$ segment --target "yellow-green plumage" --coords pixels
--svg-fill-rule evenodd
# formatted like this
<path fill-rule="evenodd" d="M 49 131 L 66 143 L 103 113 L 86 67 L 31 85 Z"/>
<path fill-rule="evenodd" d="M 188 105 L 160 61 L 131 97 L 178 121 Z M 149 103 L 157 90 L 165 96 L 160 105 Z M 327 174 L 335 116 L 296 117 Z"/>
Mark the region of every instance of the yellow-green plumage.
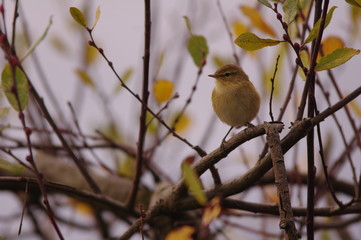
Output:
<path fill-rule="evenodd" d="M 232 64 L 227 64 L 218 69 L 214 74 L 209 76 L 216 79 L 215 86 L 212 93 L 212 103 L 214 111 L 221 121 L 232 127 L 240 127 L 253 120 L 256 116 L 259 110 L 260 104 L 260 97 L 253 85 L 249 80 L 248 76 L 244 73 L 242 69 L 236 65 Z"/>

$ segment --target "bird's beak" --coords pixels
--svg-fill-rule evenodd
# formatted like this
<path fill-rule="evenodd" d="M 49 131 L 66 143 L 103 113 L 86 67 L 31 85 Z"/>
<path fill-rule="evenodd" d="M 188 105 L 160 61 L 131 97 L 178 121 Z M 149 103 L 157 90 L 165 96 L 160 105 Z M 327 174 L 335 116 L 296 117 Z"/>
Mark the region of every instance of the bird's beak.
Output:
<path fill-rule="evenodd" d="M 213 78 L 217 78 L 219 76 L 212 74 L 208 75 L 208 76 Z"/>

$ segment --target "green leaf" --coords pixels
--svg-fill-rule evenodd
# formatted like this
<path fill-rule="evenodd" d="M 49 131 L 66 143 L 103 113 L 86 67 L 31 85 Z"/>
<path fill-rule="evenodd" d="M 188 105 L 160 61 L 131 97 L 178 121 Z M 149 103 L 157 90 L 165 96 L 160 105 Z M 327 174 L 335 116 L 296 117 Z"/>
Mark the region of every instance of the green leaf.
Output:
<path fill-rule="evenodd" d="M 95 86 L 93 81 L 91 77 L 84 71 L 79 69 L 78 70 L 77 68 L 76 73 L 82 82 L 83 82 L 89 86 L 93 87 Z"/>
<path fill-rule="evenodd" d="M 310 58 L 307 52 L 305 51 L 300 51 L 299 53 L 301 61 L 302 61 L 304 67 L 305 66 L 307 69 L 310 63 Z M 306 76 L 303 70 L 299 67 L 298 70 L 298 72 L 301 78 L 305 81 L 307 77 Z"/>
<path fill-rule="evenodd" d="M 321 71 L 331 69 L 343 64 L 353 57 L 354 56 L 360 53 L 360 50 L 351 48 L 341 48 L 337 49 L 331 53 L 321 58 L 315 68 L 315 71 Z"/>
<path fill-rule="evenodd" d="M 198 176 L 195 171 L 191 166 L 189 162 L 185 161 L 184 161 L 181 166 L 182 174 L 183 177 L 186 185 L 189 191 L 197 201 L 200 205 L 204 206 L 207 202 L 207 199 L 203 190 L 202 184 Z"/>
<path fill-rule="evenodd" d="M 24 171 L 24 167 L 22 165 L 15 163 L 10 162 L 5 160 L 1 158 L 0 159 L 0 169 L 2 169 L 13 174 L 19 174 L 23 172 Z"/>
<path fill-rule="evenodd" d="M 130 78 L 133 74 L 134 70 L 133 68 L 128 68 L 128 70 L 127 68 L 123 74 L 122 74 L 121 78 L 125 84 L 126 83 L 127 83 Z M 113 94 L 115 94 L 119 93 L 122 88 L 122 85 L 119 83 L 117 83 L 116 87 L 114 89 Z"/>
<path fill-rule="evenodd" d="M 74 7 L 70 7 L 70 13 L 74 20 L 79 24 L 84 27 L 86 27 L 86 19 L 83 13 L 78 9 Z"/>
<path fill-rule="evenodd" d="M 0 132 L 11 127 L 11 125 L 10 124 L 2 125 L 0 123 Z"/>
<path fill-rule="evenodd" d="M 361 8 L 361 1 L 359 0 L 344 0 L 351 5 Z"/>
<path fill-rule="evenodd" d="M 269 46 L 273 46 L 278 44 L 282 41 L 270 39 L 262 39 L 260 38 L 256 35 L 252 33 L 248 32 L 246 32 L 237 37 L 238 38 L 234 41 L 236 44 L 237 45 L 243 49 L 250 51 L 256 50 Z"/>
<path fill-rule="evenodd" d="M 286 0 L 283 5 L 283 9 L 285 13 L 284 21 L 288 24 L 290 24 L 295 18 L 299 9 L 298 8 L 298 0 Z"/>
<path fill-rule="evenodd" d="M 24 110 L 27 107 L 28 103 L 28 93 L 29 95 L 28 81 L 23 71 L 18 67 L 13 67 L 16 69 L 13 69 L 8 63 L 4 68 L 2 72 L 2 87 L 8 100 L 10 104 L 15 110 L 20 111 Z M 14 92 L 14 86 L 16 86 L 16 88 L 18 99 L 17 98 Z M 15 72 L 15 76 L 13 76 L 13 71 Z M 16 84 L 14 84 L 14 83 L 14 78 L 16 82 Z M 20 108 L 19 110 L 19 106 L 20 104 Z"/>
<path fill-rule="evenodd" d="M 320 18 L 316 23 L 313 28 L 309 34 L 309 35 L 305 41 L 305 44 L 309 43 L 315 39 L 318 35 L 321 22 L 322 18 Z M 332 18 L 334 10 L 338 7 L 334 6 L 329 10 L 329 11 L 326 16 L 325 22 L 325 26 L 324 29 L 326 29 L 326 28 L 330 22 Z"/>
<path fill-rule="evenodd" d="M 49 30 L 53 22 L 53 17 L 51 16 L 49 20 L 48 26 L 46 28 L 42 35 L 32 44 L 24 55 L 20 60 L 20 62 L 23 62 L 36 48 L 45 38 L 48 33 Z"/>
<path fill-rule="evenodd" d="M 98 6 L 96 10 L 96 14 L 94 23 L 92 29 L 94 29 L 94 28 L 97 24 L 99 20 L 101 11 L 100 12 L 100 7 Z"/>
<path fill-rule="evenodd" d="M 190 34 L 191 35 L 193 35 L 190 22 L 189 18 L 187 16 L 183 16 L 183 17 L 185 20 L 188 31 Z"/>
<path fill-rule="evenodd" d="M 267 7 L 272 9 L 272 5 L 267 1 L 269 0 L 259 0 L 257 1 Z"/>
<path fill-rule="evenodd" d="M 194 63 L 199 67 L 202 67 L 200 66 L 204 65 L 204 61 L 206 58 L 208 54 L 208 48 L 206 39 L 202 36 L 197 35 L 193 35 L 189 38 L 188 43 L 188 50 L 193 59 Z"/>
<path fill-rule="evenodd" d="M 127 156 L 123 161 L 121 161 L 118 167 L 117 171 L 121 176 L 130 177 L 128 178 L 133 178 L 134 176 L 135 163 L 135 159 L 132 157 Z"/>

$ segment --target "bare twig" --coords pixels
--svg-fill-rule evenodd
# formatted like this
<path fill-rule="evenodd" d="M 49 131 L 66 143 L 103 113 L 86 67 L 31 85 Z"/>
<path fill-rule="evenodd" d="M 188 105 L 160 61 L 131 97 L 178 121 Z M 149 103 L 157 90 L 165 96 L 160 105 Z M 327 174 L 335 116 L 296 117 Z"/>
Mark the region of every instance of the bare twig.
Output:
<path fill-rule="evenodd" d="M 131 190 L 127 204 L 132 210 L 135 204 L 136 196 L 138 192 L 141 177 L 142 173 L 143 163 L 143 151 L 146 133 L 147 127 L 146 118 L 148 102 L 149 94 L 148 86 L 149 84 L 149 66 L 150 52 L 151 30 L 151 4 L 150 0 L 145 0 L 145 40 L 143 62 L 143 77 L 142 98 L 141 113 L 140 117 L 138 141 L 137 146 L 136 165 L 135 172 L 133 180 L 133 184 Z"/>
<path fill-rule="evenodd" d="M 274 88 L 274 83 L 276 75 L 278 68 L 278 64 L 280 56 L 279 54 L 276 60 L 275 68 L 274 73 L 271 79 L 270 78 L 271 84 L 271 90 L 269 104 L 269 114 L 272 122 L 274 122 L 274 119 L 272 109 L 272 104 Z"/>
<path fill-rule="evenodd" d="M 233 41 L 233 36 L 228 24 L 227 20 L 220 2 L 220 0 L 217 0 L 217 6 L 221 15 L 223 23 L 227 32 L 230 41 L 231 49 L 232 47 L 233 56 L 237 65 L 240 65 L 240 62 L 236 52 L 235 45 Z"/>

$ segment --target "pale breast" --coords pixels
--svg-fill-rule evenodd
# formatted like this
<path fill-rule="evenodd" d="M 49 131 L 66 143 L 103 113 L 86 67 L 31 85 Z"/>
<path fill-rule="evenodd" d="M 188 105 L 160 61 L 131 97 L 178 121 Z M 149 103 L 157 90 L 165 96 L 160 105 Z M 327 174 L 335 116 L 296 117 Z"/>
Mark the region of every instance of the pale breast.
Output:
<path fill-rule="evenodd" d="M 212 93 L 212 102 L 213 108 L 219 119 L 228 125 L 235 127 L 239 127 L 244 125 L 244 124 L 253 120 L 257 114 L 259 110 L 260 104 L 260 98 L 254 87 L 251 82 L 246 82 L 237 87 L 233 86 L 227 89 L 219 89 L 215 88 Z"/>

